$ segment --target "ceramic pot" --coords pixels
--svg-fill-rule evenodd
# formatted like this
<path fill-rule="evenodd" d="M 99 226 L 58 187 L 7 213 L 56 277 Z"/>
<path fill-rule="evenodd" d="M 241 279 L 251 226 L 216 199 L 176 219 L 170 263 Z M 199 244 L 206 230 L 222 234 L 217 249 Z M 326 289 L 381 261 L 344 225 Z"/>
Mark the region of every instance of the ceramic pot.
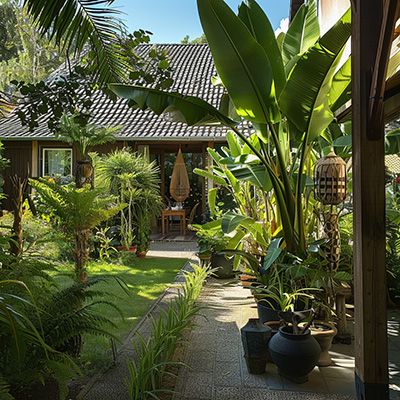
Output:
<path fill-rule="evenodd" d="M 276 335 L 273 336 L 269 343 L 269 350 L 272 359 L 277 366 L 280 374 L 290 380 L 297 383 L 305 383 L 308 379 L 308 374 L 313 370 L 317 363 L 320 355 L 321 350 L 319 345 L 315 338 L 311 335 L 311 331 L 308 329 L 304 333 L 297 335 L 293 333 L 293 327 L 288 326 L 286 327 L 281 327 Z"/>
<path fill-rule="evenodd" d="M 249 373 L 254 374 L 263 374 L 265 371 L 268 353 L 268 345 L 271 335 L 271 328 L 263 325 L 258 319 L 252 318 L 247 323 L 241 330 L 241 336 L 247 368 Z"/>
<path fill-rule="evenodd" d="M 211 262 L 211 267 L 215 269 L 214 274 L 217 278 L 225 279 L 234 277 L 233 266 L 233 258 L 226 258 L 224 254 L 214 253 L 211 256 L 210 264 Z"/>
<path fill-rule="evenodd" d="M 267 301 L 257 301 L 257 308 L 259 319 L 261 323 L 265 323 L 271 321 L 277 321 L 280 319 L 278 314 L 279 312 L 279 305 L 272 299 L 268 299 L 268 303 Z"/>
<path fill-rule="evenodd" d="M 278 333 L 280 327 L 284 325 L 283 324 L 281 321 L 269 321 L 263 324 L 266 326 L 270 328 L 271 330 L 271 340 L 273 336 Z M 273 363 L 273 361 L 268 348 L 267 361 L 269 363 Z"/>
<path fill-rule="evenodd" d="M 321 348 L 321 353 L 317 365 L 320 367 L 326 367 L 332 365 L 332 360 L 330 356 L 329 351 L 332 346 L 332 342 L 337 333 L 337 330 L 335 326 L 327 322 L 319 321 L 314 321 L 310 328 L 311 334 L 317 341 Z"/>

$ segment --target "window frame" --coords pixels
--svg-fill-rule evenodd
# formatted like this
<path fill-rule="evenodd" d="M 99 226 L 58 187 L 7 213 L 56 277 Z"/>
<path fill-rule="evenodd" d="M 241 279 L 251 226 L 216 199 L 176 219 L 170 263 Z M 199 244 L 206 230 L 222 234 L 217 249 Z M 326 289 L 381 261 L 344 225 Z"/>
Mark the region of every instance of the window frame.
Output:
<path fill-rule="evenodd" d="M 49 146 L 47 147 L 43 147 L 41 148 L 42 154 L 42 167 L 41 176 L 48 176 L 46 175 L 45 174 L 45 163 L 46 161 L 45 156 L 45 152 L 51 150 L 49 151 L 54 150 L 59 151 L 61 150 L 70 152 L 71 159 L 71 163 L 70 174 L 63 177 L 73 177 L 73 168 L 74 164 L 73 149 L 72 147 L 53 147 Z"/>

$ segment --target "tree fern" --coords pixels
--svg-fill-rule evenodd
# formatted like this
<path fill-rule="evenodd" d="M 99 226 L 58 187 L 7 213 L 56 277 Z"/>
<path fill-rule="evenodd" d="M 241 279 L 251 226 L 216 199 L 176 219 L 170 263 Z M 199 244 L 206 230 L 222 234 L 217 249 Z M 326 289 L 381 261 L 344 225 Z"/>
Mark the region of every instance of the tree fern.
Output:
<path fill-rule="evenodd" d="M 90 190 L 87 188 L 76 189 L 70 186 L 62 186 L 42 179 L 37 181 L 30 179 L 31 186 L 39 193 L 43 200 L 53 211 L 59 218 L 66 231 L 69 232 L 74 240 L 75 246 L 74 254 L 76 279 L 84 284 L 87 280 L 87 274 L 85 268 L 89 258 L 89 243 L 91 235 L 91 230 L 97 226 L 102 222 L 107 220 L 122 210 L 126 205 L 122 203 L 115 205 L 113 196 L 104 197 L 99 190 Z"/>

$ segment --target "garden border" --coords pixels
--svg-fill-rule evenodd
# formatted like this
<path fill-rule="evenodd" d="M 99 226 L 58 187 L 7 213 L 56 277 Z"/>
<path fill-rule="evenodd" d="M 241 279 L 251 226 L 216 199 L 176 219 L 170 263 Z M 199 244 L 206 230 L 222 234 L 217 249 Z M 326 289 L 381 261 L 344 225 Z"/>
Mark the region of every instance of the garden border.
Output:
<path fill-rule="evenodd" d="M 122 344 L 116 353 L 116 360 L 124 354 L 132 351 L 131 341 L 138 331 L 145 326 L 146 322 L 151 323 L 151 317 L 154 317 L 161 309 L 163 305 L 163 300 L 171 300 L 176 296 L 178 292 L 175 285 L 185 281 L 185 276 L 184 272 L 191 271 L 191 263 L 198 264 L 199 262 L 197 257 L 192 257 L 187 259 L 187 260 L 175 277 L 175 279 L 153 303 L 150 307 L 146 314 L 142 316 L 138 323 L 134 326 L 123 341 Z M 110 370 L 115 367 L 115 363 L 112 364 L 100 372 L 94 375 L 83 387 L 76 396 L 76 400 L 85 400 L 87 396 L 99 380 Z M 142 336 L 145 338 L 151 334 L 151 330 L 143 329 Z"/>

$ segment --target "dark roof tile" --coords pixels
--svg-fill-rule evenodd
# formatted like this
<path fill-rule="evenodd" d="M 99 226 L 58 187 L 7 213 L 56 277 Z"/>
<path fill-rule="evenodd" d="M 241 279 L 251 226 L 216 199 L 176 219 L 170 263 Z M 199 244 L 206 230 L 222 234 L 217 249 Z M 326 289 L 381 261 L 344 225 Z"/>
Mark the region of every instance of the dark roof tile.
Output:
<path fill-rule="evenodd" d="M 210 126 L 189 127 L 182 123 L 171 122 L 165 116 L 158 116 L 149 111 L 134 110 L 128 107 L 125 100 L 119 99 L 114 103 L 99 91 L 95 96 L 92 111 L 93 115 L 92 122 L 104 126 L 115 126 L 119 124 L 122 128 L 117 137 L 123 140 L 154 140 L 158 139 L 167 140 L 177 139 L 182 140 L 224 140 L 226 132 L 225 128 Z M 224 88 L 211 85 L 211 77 L 217 74 L 208 45 L 204 44 L 185 45 L 181 44 L 156 45 L 156 46 L 161 49 L 166 50 L 169 56 L 171 65 L 174 70 L 174 83 L 170 90 L 186 94 L 201 97 L 217 108 Z M 48 139 L 55 138 L 47 127 L 48 116 L 41 117 L 38 128 L 31 133 L 27 127 L 22 127 L 18 118 L 14 112 L 10 117 L 0 123 L 0 137 L 4 139 L 22 139 L 27 140 Z M 64 65 L 51 75 L 51 79 L 66 73 Z M 148 45 L 141 45 L 138 49 L 139 54 L 144 54 L 152 47 Z"/>

